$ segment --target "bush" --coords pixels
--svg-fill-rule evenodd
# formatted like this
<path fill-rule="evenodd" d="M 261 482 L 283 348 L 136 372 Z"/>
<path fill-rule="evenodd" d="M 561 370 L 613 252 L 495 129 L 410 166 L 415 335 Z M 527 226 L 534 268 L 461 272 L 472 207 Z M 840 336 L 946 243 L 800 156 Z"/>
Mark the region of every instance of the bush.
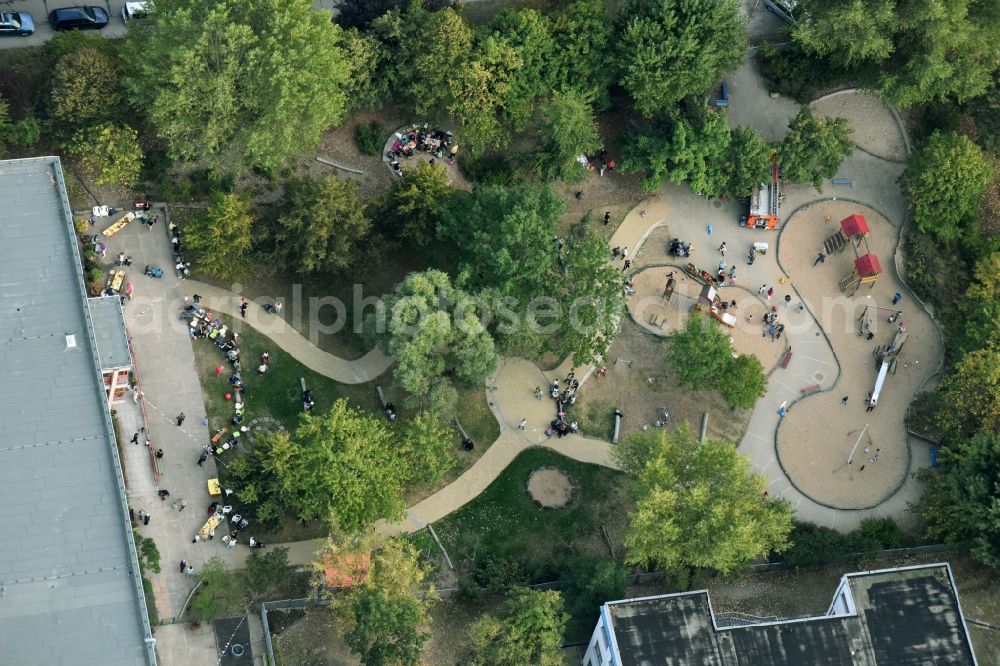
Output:
<path fill-rule="evenodd" d="M 85 219 L 78 219 L 74 221 L 74 225 L 75 231 L 79 234 L 87 234 L 89 227 L 89 220 Z"/>
<path fill-rule="evenodd" d="M 369 156 L 378 156 L 380 155 L 385 142 L 384 130 L 378 122 L 374 120 L 367 124 L 358 124 L 355 129 L 355 140 L 358 148 L 362 154 Z"/>
<path fill-rule="evenodd" d="M 481 185 L 512 186 L 518 184 L 522 179 L 515 174 L 513 166 L 504 156 L 485 156 L 477 158 L 463 157 L 459 162 L 460 170 L 466 178 L 475 183 Z"/>
<path fill-rule="evenodd" d="M 103 280 L 104 275 L 104 271 L 98 267 L 94 267 L 89 270 L 88 276 L 91 281 L 97 282 Z"/>
<path fill-rule="evenodd" d="M 492 555 L 484 555 L 475 572 L 475 580 L 482 586 L 494 591 L 503 591 L 519 585 L 523 585 L 529 583 L 529 577 L 523 566 L 515 558 Z"/>
<path fill-rule="evenodd" d="M 882 550 L 908 547 L 912 541 L 909 536 L 902 532 L 891 517 L 864 519 L 854 531 L 844 534 L 833 529 L 809 523 L 795 523 L 789 539 L 791 546 L 782 556 L 780 560 L 796 568 L 820 565 L 843 561 L 855 561 L 869 557 Z"/>

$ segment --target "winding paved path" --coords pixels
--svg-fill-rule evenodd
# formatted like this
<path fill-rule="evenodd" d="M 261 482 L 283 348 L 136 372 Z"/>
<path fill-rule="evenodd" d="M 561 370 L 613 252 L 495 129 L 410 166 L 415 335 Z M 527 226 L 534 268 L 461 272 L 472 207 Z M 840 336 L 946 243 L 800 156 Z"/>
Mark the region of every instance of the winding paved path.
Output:
<path fill-rule="evenodd" d="M 502 433 L 481 458 L 451 484 L 408 508 L 404 521 L 377 525 L 386 535 L 412 532 L 453 512 L 483 492 L 519 453 L 532 446 L 544 446 L 577 460 L 614 467 L 609 443 L 576 435 L 558 439 L 545 438 L 544 431 L 553 414 L 551 400 L 533 398 L 534 386 L 545 387 L 551 378 L 562 378 L 572 365 L 569 359 L 551 373 L 544 373 L 531 362 L 521 359 L 501 359 L 498 369 L 487 381 L 487 396 Z M 687 187 L 670 184 L 628 214 L 609 241 L 609 246 L 627 246 L 632 257 L 654 229 L 668 223 L 674 235 L 695 243 L 694 261 L 710 267 L 718 258 L 716 247 L 724 239 L 732 249 L 730 262 L 740 264 L 739 279 L 744 286 L 773 285 L 777 294 L 791 293 L 796 303 L 801 299 L 793 286 L 781 284 L 782 272 L 777 262 L 778 235 L 744 229 L 735 224 L 740 212 L 734 202 L 709 201 L 692 193 Z M 774 440 L 779 418 L 776 410 L 781 403 L 800 396 L 799 387 L 817 382 L 826 389 L 836 384 L 840 374 L 838 362 L 810 310 L 786 313 L 788 342 L 794 350 L 795 363 L 771 377 L 766 395 L 758 402 L 740 449 L 749 456 L 754 467 L 771 478 L 770 493 L 791 500 L 799 519 L 848 530 L 868 515 L 904 514 L 905 502 L 899 499 L 913 493 L 899 493 L 873 511 L 848 511 L 821 506 L 795 490 L 776 462 Z M 348 361 L 319 350 L 283 320 L 252 303 L 245 321 L 302 363 L 332 379 L 349 384 L 372 380 L 391 366 L 392 360 L 376 349 L 356 361 Z M 889 219 L 902 220 L 905 213 L 903 197 L 895 181 L 903 167 L 857 150 L 842 164 L 841 173 L 854 179 L 854 187 L 845 193 L 883 212 Z M 189 280 L 181 283 L 185 294 L 200 293 L 210 307 L 238 317 L 238 297 L 219 288 Z M 786 187 L 784 209 L 793 210 L 806 203 L 825 199 L 809 186 Z M 289 544 L 292 562 L 310 562 L 320 541 Z M 749 267 L 743 259 L 742 249 L 761 239 L 771 244 L 769 252 Z M 576 368 L 577 375 L 586 380 L 593 367 Z M 522 417 L 528 420 L 528 428 L 521 432 L 516 426 Z M 768 102 L 759 98 L 753 103 L 766 110 Z M 789 104 L 779 105 L 779 115 L 790 111 Z M 741 103 L 734 93 L 733 104 Z"/>

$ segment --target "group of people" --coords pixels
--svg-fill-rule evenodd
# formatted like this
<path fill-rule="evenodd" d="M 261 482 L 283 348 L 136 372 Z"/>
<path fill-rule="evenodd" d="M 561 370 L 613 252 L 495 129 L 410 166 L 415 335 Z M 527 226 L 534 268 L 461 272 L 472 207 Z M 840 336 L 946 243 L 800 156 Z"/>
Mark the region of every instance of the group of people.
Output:
<path fill-rule="evenodd" d="M 764 314 L 763 319 L 763 326 L 762 337 L 767 337 L 769 334 L 772 341 L 780 340 L 786 325 L 778 322 L 777 308 L 773 305 L 771 311 Z"/>
<path fill-rule="evenodd" d="M 690 257 L 693 252 L 693 243 L 686 243 L 677 238 L 673 238 L 668 249 L 670 256 L 685 257 Z"/>
<path fill-rule="evenodd" d="M 554 434 L 558 437 L 562 437 L 568 434 L 578 432 L 578 425 L 576 421 L 566 421 L 566 410 L 575 404 L 580 383 L 575 377 L 575 373 L 572 371 L 567 374 L 562 386 L 558 379 L 553 380 L 549 387 L 549 396 L 556 402 L 556 418 L 551 421 L 550 426 L 546 431 L 546 435 L 550 437 Z M 540 400 L 543 396 L 540 387 L 536 387 L 535 394 Z"/>
<path fill-rule="evenodd" d="M 412 158 L 418 151 L 432 154 L 431 164 L 437 159 L 447 156 L 448 164 L 453 164 L 460 147 L 453 140 L 451 131 L 429 130 L 426 122 L 421 128 L 412 130 L 405 134 L 397 132 L 391 147 L 386 156 L 393 171 L 399 176 L 403 176 L 403 169 L 397 158 Z"/>

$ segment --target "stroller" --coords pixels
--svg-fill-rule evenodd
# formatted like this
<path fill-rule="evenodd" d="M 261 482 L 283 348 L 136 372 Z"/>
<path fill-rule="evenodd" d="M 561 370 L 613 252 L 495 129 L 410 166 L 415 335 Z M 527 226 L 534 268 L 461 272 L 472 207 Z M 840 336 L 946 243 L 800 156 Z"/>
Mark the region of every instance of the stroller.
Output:
<path fill-rule="evenodd" d="M 149 277 L 158 278 L 163 278 L 164 274 L 163 270 L 159 268 L 153 267 L 150 265 L 146 265 L 144 269 L 144 275 Z"/>

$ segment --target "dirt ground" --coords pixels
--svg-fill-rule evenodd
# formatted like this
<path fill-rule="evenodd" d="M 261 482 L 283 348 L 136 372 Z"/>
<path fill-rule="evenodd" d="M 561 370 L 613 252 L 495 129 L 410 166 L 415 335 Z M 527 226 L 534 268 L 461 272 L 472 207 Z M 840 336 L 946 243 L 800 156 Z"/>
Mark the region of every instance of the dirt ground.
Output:
<path fill-rule="evenodd" d="M 898 229 L 872 210 L 849 202 L 825 201 L 796 214 L 787 222 L 780 241 L 780 258 L 794 285 L 818 317 L 829 336 L 843 372 L 833 391 L 815 394 L 794 405 L 779 430 L 778 453 L 789 476 L 800 489 L 814 499 L 839 508 L 860 508 L 875 505 L 894 490 L 909 470 L 904 416 L 914 394 L 936 369 L 944 349 L 932 320 L 896 280 L 892 265 Z M 825 237 L 839 230 L 839 221 L 853 213 L 863 213 L 871 229 L 867 244 L 878 257 L 884 270 L 873 287 L 863 286 L 850 298 L 839 291 L 838 282 L 851 273 L 854 255 L 850 247 L 815 267 L 811 266 Z M 899 306 L 908 336 L 894 372 L 888 375 L 875 411 L 866 412 L 865 400 L 879 371 L 873 352 L 877 346 L 891 344 L 901 322 L 889 324 L 886 311 L 867 310 L 875 337 L 870 341 L 858 334 L 859 319 L 869 305 L 891 307 L 893 294 L 898 291 L 904 294 Z M 870 427 L 853 456 L 853 464 L 846 463 L 865 424 Z M 846 395 L 849 404 L 840 404 Z"/>
<path fill-rule="evenodd" d="M 897 124 L 886 104 L 870 93 L 847 93 L 837 95 L 815 102 L 810 105 L 815 115 L 846 118 L 852 131 L 851 138 L 859 148 L 878 157 L 903 163 L 907 158 L 905 144 Z"/>
<path fill-rule="evenodd" d="M 527 491 L 534 501 L 544 508 L 560 508 L 566 506 L 572 497 L 573 487 L 572 483 L 566 474 L 557 469 L 545 468 L 537 470 L 530 475 L 527 485 Z"/>
<path fill-rule="evenodd" d="M 386 139 L 394 129 L 408 122 L 395 107 L 385 107 L 377 110 L 362 112 L 347 119 L 344 124 L 323 134 L 316 152 L 316 156 L 356 169 L 363 170 L 363 174 L 359 175 L 332 167 L 310 158 L 301 164 L 313 175 L 332 175 L 342 178 L 350 178 L 359 181 L 359 195 L 365 198 L 385 192 L 393 185 L 395 178 L 383 161 L 381 155 L 373 156 L 363 155 L 358 149 L 355 139 L 355 130 L 358 125 L 368 125 L 373 119 L 382 124 Z"/>
<path fill-rule="evenodd" d="M 317 608 L 306 611 L 304 616 L 272 638 L 276 656 L 277 666 L 360 666 L 361 662 L 350 650 L 340 637 L 341 629 L 334 620 L 329 608 Z"/>
<path fill-rule="evenodd" d="M 576 408 L 581 429 L 587 436 L 610 440 L 613 430 L 613 413 L 616 408 L 624 413 L 620 436 L 655 427 L 656 422 L 662 420 L 661 409 L 665 408 L 670 415 L 665 425 L 670 428 L 687 421 L 695 431 L 699 431 L 705 411 L 709 414 L 708 436 L 737 443 L 741 439 L 749 421 L 751 410 L 731 409 L 715 391 L 694 391 L 678 384 L 669 369 L 667 358 L 669 340 L 649 334 L 630 319 L 624 319 L 619 334 L 610 347 L 606 377 L 594 376 L 582 385 Z"/>

